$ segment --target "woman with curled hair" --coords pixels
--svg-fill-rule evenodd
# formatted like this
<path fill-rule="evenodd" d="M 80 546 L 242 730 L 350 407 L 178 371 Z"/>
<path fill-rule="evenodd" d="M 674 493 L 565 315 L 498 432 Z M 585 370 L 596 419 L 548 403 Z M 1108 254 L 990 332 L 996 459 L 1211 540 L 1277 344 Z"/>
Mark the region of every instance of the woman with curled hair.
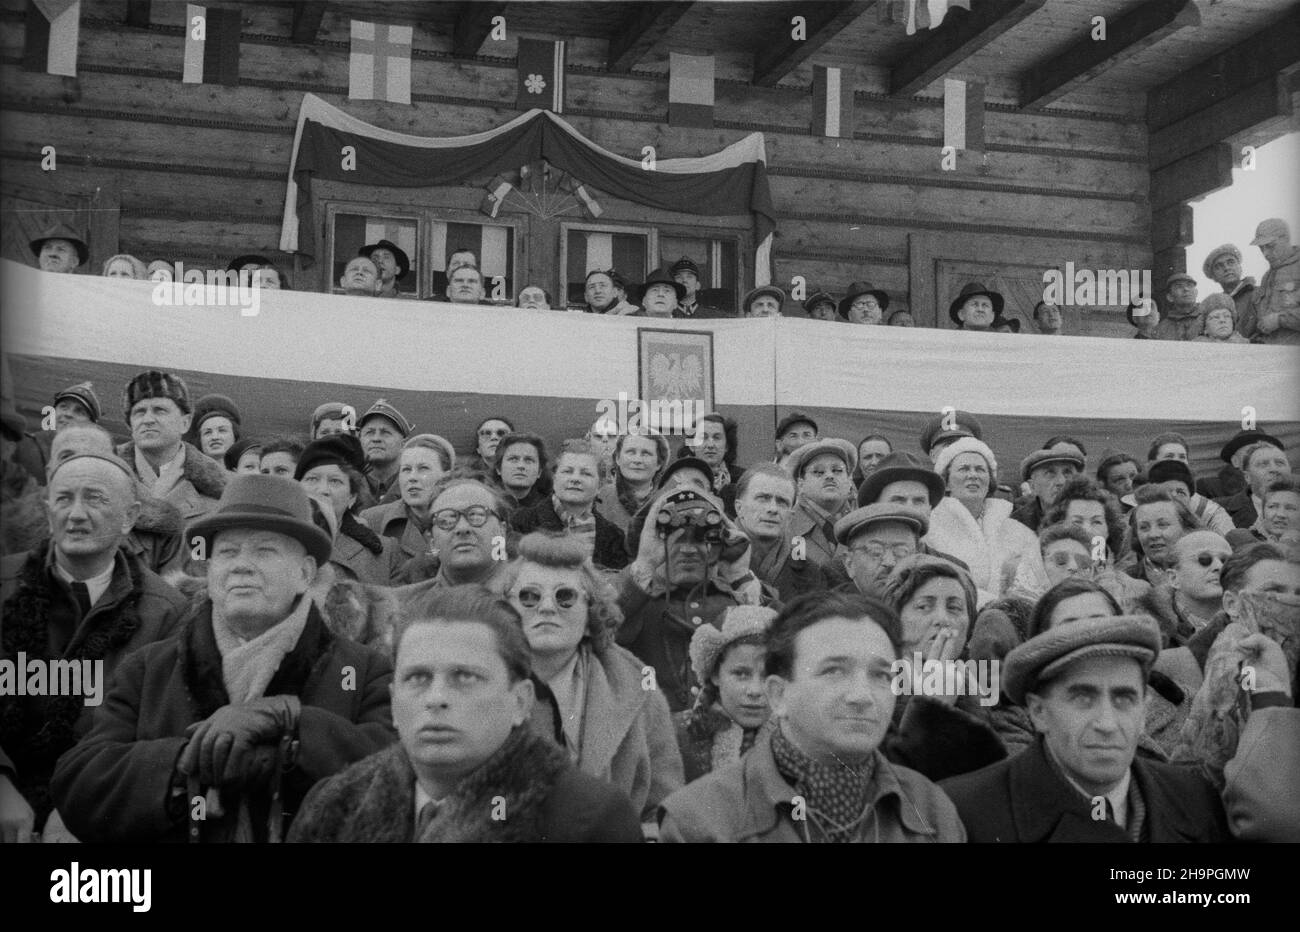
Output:
<path fill-rule="evenodd" d="M 627 794 L 647 826 L 654 827 L 658 804 L 683 783 L 682 763 L 667 702 L 660 690 L 644 688 L 643 662 L 613 641 L 622 617 L 614 587 L 594 565 L 581 542 L 567 536 L 532 533 L 519 540 L 518 558 L 505 569 L 506 597 L 521 615 L 523 632 L 528 642 L 534 675 L 549 688 L 550 697 L 540 696 L 534 712 L 534 727 L 560 742 L 580 770 L 606 781 Z"/>
<path fill-rule="evenodd" d="M 615 466 L 613 481 L 604 483 L 598 495 L 597 511 L 615 526 L 626 532 L 634 515 L 654 497 L 657 480 L 669 463 L 670 449 L 667 439 L 659 433 L 623 433 L 616 440 L 613 457 Z"/>
<path fill-rule="evenodd" d="M 902 637 L 899 651 L 903 674 L 896 680 L 902 692 L 896 705 L 885 748 L 888 757 L 935 780 L 979 769 L 1006 756 L 1006 748 L 988 721 L 988 709 L 999 697 L 980 693 L 981 684 L 967 678 L 946 675 L 953 661 L 967 661 L 966 645 L 976 617 L 976 587 L 968 574 L 951 561 L 919 553 L 898 563 L 883 587 L 882 598 L 901 617 Z M 937 662 L 946 670 L 938 689 L 932 689 L 922 674 Z M 924 687 L 921 695 L 912 694 L 918 682 Z"/>
<path fill-rule="evenodd" d="M 1122 562 L 1121 569 L 1131 577 L 1156 585 L 1163 582 L 1167 562 L 1173 558 L 1173 544 L 1189 531 L 1202 529 L 1202 524 L 1188 508 L 1164 490 L 1143 485 L 1135 493 L 1136 506 L 1128 515 L 1128 539 L 1129 553 Z"/>
<path fill-rule="evenodd" d="M 436 434 L 418 434 L 405 440 L 400 455 L 397 482 L 401 500 L 368 508 L 361 512 L 360 520 L 375 533 L 395 541 L 404 561 L 431 550 L 432 508 L 434 492 L 441 479 L 455 468 L 456 458 L 454 449 L 448 440 Z"/>
<path fill-rule="evenodd" d="M 132 279 L 133 280 L 145 280 L 149 278 L 148 267 L 143 261 L 129 254 L 117 254 L 106 259 L 103 265 L 102 272 L 103 277 Z"/>
<path fill-rule="evenodd" d="M 351 435 L 336 434 L 311 442 L 304 448 L 293 475 L 310 496 L 329 506 L 336 527 L 330 561 L 339 579 L 349 579 L 369 584 L 386 586 L 392 583 L 402 562 L 400 551 L 390 538 L 381 538 L 357 519 L 358 503 L 362 501 L 367 487 L 363 474 L 364 458 L 359 441 Z"/>
<path fill-rule="evenodd" d="M 720 629 L 708 624 L 700 625 L 693 634 L 689 650 L 694 677 L 701 686 L 692 707 L 673 716 L 688 783 L 743 756 L 758 739 L 771 730 L 771 709 L 766 693 L 764 660 L 766 632 L 778 613 L 771 608 L 756 606 L 736 606 L 725 610 Z"/>
<path fill-rule="evenodd" d="M 497 447 L 492 463 L 493 479 L 511 498 L 516 508 L 529 508 L 545 500 L 552 490 L 548 456 L 545 443 L 541 437 L 535 434 L 523 431 L 510 433 L 503 437 Z"/>
<path fill-rule="evenodd" d="M 597 493 L 605 479 L 605 467 L 597 445 L 584 440 L 569 440 L 564 442 L 553 467 L 552 490 L 549 499 L 515 512 L 511 520 L 512 528 L 522 535 L 538 530 L 565 534 L 581 541 L 596 565 L 605 569 L 620 570 L 630 562 L 624 542 L 622 531 L 594 510 Z"/>

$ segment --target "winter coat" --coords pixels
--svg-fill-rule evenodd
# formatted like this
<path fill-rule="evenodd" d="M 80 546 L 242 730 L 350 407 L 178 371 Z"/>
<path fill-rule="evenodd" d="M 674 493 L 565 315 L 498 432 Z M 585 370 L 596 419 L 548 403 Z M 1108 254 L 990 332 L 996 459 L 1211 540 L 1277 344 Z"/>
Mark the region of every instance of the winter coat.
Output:
<path fill-rule="evenodd" d="M 1235 756 L 1225 766 L 1226 784 L 1222 794 L 1229 827 L 1234 837 L 1244 841 L 1300 842 L 1300 741 L 1300 709 L 1282 704 L 1260 707 L 1261 696 L 1271 695 L 1281 704 L 1288 698 L 1282 693 L 1268 694 L 1256 693 L 1254 706 L 1239 737 Z"/>
<path fill-rule="evenodd" d="M 1111 821 L 1092 818 L 1092 801 L 1068 783 L 1049 760 L 1041 738 L 1032 747 L 1014 757 L 972 773 L 945 780 L 939 785 L 955 804 L 972 842 L 1069 843 L 1093 842 L 1122 843 L 1130 841 L 1124 829 Z M 1135 758 L 1130 771 L 1146 806 L 1141 841 L 1151 843 L 1215 843 L 1229 840 L 1223 809 L 1211 785 L 1193 769 Z"/>
<path fill-rule="evenodd" d="M 1256 342 L 1278 345 L 1291 345 L 1300 344 L 1300 245 L 1292 248 L 1291 254 L 1278 265 L 1270 268 L 1265 274 L 1252 299 L 1252 309 L 1257 333 L 1252 339 Z M 1278 327 L 1272 333 L 1264 334 L 1257 326 L 1267 315 L 1278 313 Z"/>
<path fill-rule="evenodd" d="M 801 502 L 794 508 L 786 534 L 792 540 L 801 536 L 805 543 L 806 560 L 822 566 L 836 562 L 836 556 L 839 546 L 832 533 L 828 534 L 825 525 L 826 521 L 832 525 L 851 510 L 847 503 L 836 513 L 825 519 L 808 509 L 805 502 Z"/>
<path fill-rule="evenodd" d="M 710 708 L 698 713 L 693 709 L 674 714 L 673 721 L 684 768 L 686 784 L 690 783 L 709 773 L 742 758 L 745 731 L 725 713 L 715 702 Z M 756 731 L 751 747 L 770 733 L 775 721 L 770 719 Z"/>
<path fill-rule="evenodd" d="M 407 505 L 401 501 L 396 501 L 366 509 L 360 513 L 359 518 L 371 531 L 383 537 L 395 540 L 403 562 L 411 558 L 430 551 L 430 539 L 421 532 Z"/>
<path fill-rule="evenodd" d="M 1249 487 L 1230 497 L 1218 500 L 1218 502 L 1229 515 L 1237 528 L 1250 529 L 1259 518 Z"/>
<path fill-rule="evenodd" d="M 204 842 L 230 839 L 238 806 L 228 805 L 225 818 L 213 816 L 191 823 L 192 812 L 187 796 L 172 794 L 176 763 L 187 740 L 186 730 L 231 702 L 223 682 L 222 661 L 213 630 L 211 601 L 204 601 L 187 619 L 177 636 L 137 651 L 119 665 L 114 686 L 104 705 L 97 710 L 91 732 L 58 762 L 52 782 L 53 797 L 70 831 L 84 841 L 139 842 L 183 842 L 192 828 Z M 330 634 L 313 604 L 296 646 L 282 661 L 264 694 L 298 696 L 302 705 L 297 734 L 299 748 L 293 766 L 282 774 L 283 821 L 288 826 L 311 786 L 395 741 L 389 699 L 392 665 L 386 654 Z M 264 791 L 244 796 L 251 812 L 266 812 L 270 804 Z M 255 829 L 264 821 L 254 817 Z"/>
<path fill-rule="evenodd" d="M 200 452 L 197 448 L 183 441 L 184 457 L 181 480 L 160 498 L 176 506 L 185 522 L 188 523 L 214 509 L 224 489 L 229 475 L 222 464 Z M 137 478 L 134 441 L 129 441 L 117 447 L 117 453 L 130 467 Z"/>
<path fill-rule="evenodd" d="M 391 585 L 405 562 L 397 543 L 390 538 L 381 537 L 350 514 L 345 515 L 344 520 L 334 540 L 330 561 L 335 566 L 339 579 L 349 579 L 371 585 Z"/>
<path fill-rule="evenodd" d="M 1256 283 L 1253 277 L 1244 277 L 1233 291 L 1228 293 L 1233 300 L 1236 308 L 1235 316 L 1236 324 L 1235 331 L 1247 342 L 1251 342 L 1257 331 L 1253 305 Z"/>
<path fill-rule="evenodd" d="M 681 759 L 667 702 L 659 691 L 644 688 L 643 663 L 630 652 L 613 644 L 603 653 L 588 652 L 583 718 L 579 730 L 579 756 L 575 764 L 580 770 L 613 786 L 629 799 L 643 821 L 653 821 L 659 804 L 684 783 Z M 538 701 L 533 716 L 547 723 L 557 714 L 549 694 L 546 702 Z M 542 728 L 546 733 L 553 734 L 553 729 Z"/>
<path fill-rule="evenodd" d="M 375 753 L 316 785 L 305 800 L 286 840 L 307 843 L 506 842 L 639 843 L 643 836 L 631 805 L 617 790 L 570 765 L 563 751 L 540 737 L 516 730 L 498 752 L 461 780 L 452 794 L 442 800 L 437 814 L 420 839 L 416 839 L 415 787 L 417 778 L 404 748 L 399 744 Z"/>
<path fill-rule="evenodd" d="M 1022 565 L 1030 577 L 1042 576 L 1042 584 L 1046 584 L 1045 571 L 1035 569 L 1035 565 L 1041 566 L 1037 536 L 1023 524 L 1011 518 L 1012 503 L 999 499 L 986 499 L 983 516 L 977 521 L 969 510 L 955 498 L 945 497 L 932 510 L 926 540 L 928 544 L 955 555 L 967 564 L 976 587 L 980 607 L 1000 596 L 1005 588 L 1004 580 L 1012 579 Z"/>
<path fill-rule="evenodd" d="M 624 543 L 624 532 L 593 509 L 593 516 L 595 520 L 595 541 L 592 559 L 597 566 L 618 571 L 631 562 Z M 550 497 L 529 508 L 515 511 L 510 518 L 510 525 L 521 535 L 540 530 L 562 534 L 567 527 L 558 514 Z"/>
<path fill-rule="evenodd" d="M 891 761 L 911 769 L 934 781 L 979 769 L 1007 757 L 1007 750 L 989 721 L 987 708 L 980 705 L 978 697 L 962 696 L 952 705 L 927 696 L 900 696 L 895 705 L 893 716 L 880 750 Z"/>
<path fill-rule="evenodd" d="M 1202 333 L 1205 315 L 1198 302 L 1188 312 L 1178 317 L 1173 314 L 1174 309 L 1171 304 L 1168 309 L 1161 308 L 1163 313 L 1153 333 L 1154 339 L 1180 341 L 1191 341 Z"/>
<path fill-rule="evenodd" d="M 794 819 L 795 790 L 777 768 L 769 734 L 756 742 L 752 749 L 737 761 L 704 776 L 670 796 L 660 809 L 660 842 L 736 842 L 795 843 L 809 840 L 807 819 Z M 885 842 L 964 842 L 967 837 L 952 803 L 933 782 L 906 767 L 892 764 L 876 751 L 872 810 L 863 823 L 859 840 Z"/>
<path fill-rule="evenodd" d="M 185 598 L 122 547 L 116 552 L 111 583 L 83 619 L 70 587 L 54 574 L 52 544 L 26 554 L 15 554 L 0 561 L 0 657 L 15 662 L 20 651 L 30 660 L 103 661 L 103 677 L 98 683 L 101 703 L 109 690 L 114 672 L 122 660 L 136 650 L 174 634 L 187 606 Z M 0 770 L 13 769 L 15 785 L 36 812 L 38 830 L 50 810 L 49 783 L 57 758 L 90 729 L 95 706 L 86 706 L 84 695 L 6 697 L 0 704 Z M 61 622 L 72 627 L 72 637 L 60 651 L 51 640 L 52 629 Z"/>
<path fill-rule="evenodd" d="M 604 484 L 598 493 L 594 510 L 613 525 L 625 533 L 632 521 L 633 513 L 628 512 L 618 497 L 617 486 L 613 480 Z"/>
<path fill-rule="evenodd" d="M 1028 502 L 1012 511 L 1011 517 L 1027 527 L 1036 534 L 1039 530 L 1044 516 L 1044 510 L 1037 496 L 1031 496 Z"/>
<path fill-rule="evenodd" d="M 617 633 L 617 642 L 655 670 L 657 688 L 664 694 L 673 713 L 689 707 L 692 701 L 692 686 L 696 685 L 690 669 L 688 648 L 693 631 L 702 624 L 712 624 L 720 629 L 723 614 L 727 608 L 741 603 L 738 596 L 710 582 L 689 588 L 679 587 L 666 598 L 662 596 L 652 597 L 631 578 L 628 570 L 624 569 L 618 576 L 619 604 L 625 618 Z"/>

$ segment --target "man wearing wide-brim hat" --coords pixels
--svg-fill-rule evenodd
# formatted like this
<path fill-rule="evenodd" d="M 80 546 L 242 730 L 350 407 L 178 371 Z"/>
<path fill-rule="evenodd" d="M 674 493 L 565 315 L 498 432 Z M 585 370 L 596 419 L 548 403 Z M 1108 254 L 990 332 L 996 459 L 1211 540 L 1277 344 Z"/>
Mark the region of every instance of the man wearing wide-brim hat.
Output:
<path fill-rule="evenodd" d="M 1217 500 L 1237 495 L 1247 487 L 1246 478 L 1241 469 L 1241 462 L 1247 446 L 1257 442 L 1263 442 L 1285 450 L 1284 445 L 1279 439 L 1258 427 L 1250 429 L 1242 429 L 1229 439 L 1221 449 L 1219 456 L 1225 465 L 1221 467 L 1215 477 L 1197 480 L 1196 491 L 1208 498 Z"/>
<path fill-rule="evenodd" d="M 282 477 L 245 474 L 232 477 L 215 511 L 192 523 L 185 534 L 207 561 L 207 596 L 189 613 L 178 636 L 129 655 L 119 666 L 114 685 L 88 736 L 59 760 L 52 783 L 54 799 L 71 832 L 86 842 L 279 841 L 310 786 L 395 741 L 389 704 L 392 663 L 378 651 L 330 634 L 307 591 L 330 554 L 330 536 L 313 523 L 309 499 L 300 485 Z"/>
<path fill-rule="evenodd" d="M 857 502 L 860 509 L 873 504 L 901 505 L 917 510 L 928 518 L 932 511 L 944 498 L 946 491 L 943 480 L 935 470 L 917 456 L 903 451 L 895 451 L 881 460 L 876 469 L 859 487 Z M 968 571 L 970 567 L 963 560 L 935 548 L 922 538 L 918 552 L 945 559 Z"/>
<path fill-rule="evenodd" d="M 641 310 L 627 316 L 643 316 L 665 318 L 674 317 L 674 311 L 687 294 L 687 288 L 664 269 L 656 269 L 649 274 L 644 282 L 634 290 L 633 302 L 641 307 Z"/>
<path fill-rule="evenodd" d="M 795 480 L 798 491 L 798 501 L 790 519 L 789 532 L 793 547 L 797 548 L 802 541 L 805 559 L 823 566 L 833 563 L 838 550 L 834 532 L 835 522 L 852 510 L 853 495 L 852 474 L 857 462 L 857 450 L 851 442 L 837 438 L 823 438 L 801 446 L 791 453 L 784 466 Z"/>
<path fill-rule="evenodd" d="M 818 288 L 813 288 L 807 298 L 802 302 L 802 306 L 809 318 L 818 320 L 833 321 L 837 320 L 837 304 L 833 294 Z"/>
<path fill-rule="evenodd" d="M 844 298 L 838 303 L 837 312 L 840 317 L 847 322 L 861 324 L 880 324 L 889 305 L 889 296 L 884 290 L 878 289 L 870 282 L 858 281 L 850 284 Z"/>
<path fill-rule="evenodd" d="M 965 285 L 950 305 L 949 312 L 950 320 L 960 329 L 990 332 L 997 322 L 1001 321 L 1004 304 L 1003 296 L 978 282 L 972 282 Z"/>
<path fill-rule="evenodd" d="M 1085 465 L 1084 459 L 1071 445 L 1061 445 L 1056 448 L 1035 450 L 1021 461 L 1021 479 L 1030 485 L 1032 492 L 1030 500 L 1013 512 L 1011 517 L 1037 532 L 1045 514 L 1071 479 L 1083 472 Z"/>
<path fill-rule="evenodd" d="M 411 271 L 411 265 L 408 255 L 396 244 L 386 239 L 382 239 L 375 243 L 365 245 L 358 251 L 358 255 L 370 258 L 376 265 L 379 270 L 380 286 L 377 297 L 401 297 L 397 288 L 397 282 L 404 280 Z"/>
<path fill-rule="evenodd" d="M 741 303 L 741 317 L 777 317 L 782 316 L 782 308 L 786 298 L 785 292 L 780 288 L 774 285 L 769 284 L 759 286 L 746 293 Z"/>
<path fill-rule="evenodd" d="M 46 229 L 28 244 L 37 258 L 37 267 L 44 271 L 58 273 L 71 273 L 87 262 L 89 255 L 88 245 L 68 224 L 54 224 Z"/>
<path fill-rule="evenodd" d="M 1002 666 L 1002 690 L 1012 701 L 1025 706 L 1038 737 L 1035 744 L 1012 758 L 940 783 L 956 806 L 972 842 L 1076 842 L 1209 843 L 1228 840 L 1226 821 L 1217 792 L 1196 768 L 1160 763 L 1134 757 L 1146 718 L 1147 676 L 1162 644 L 1156 622 L 1145 616 L 1117 616 L 1079 620 L 1058 625 L 1010 650 Z"/>

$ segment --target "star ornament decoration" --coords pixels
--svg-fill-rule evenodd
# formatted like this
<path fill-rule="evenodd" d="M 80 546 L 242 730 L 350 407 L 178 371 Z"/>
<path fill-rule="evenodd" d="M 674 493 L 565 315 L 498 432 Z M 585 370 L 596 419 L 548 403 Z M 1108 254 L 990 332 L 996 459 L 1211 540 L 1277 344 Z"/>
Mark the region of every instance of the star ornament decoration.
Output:
<path fill-rule="evenodd" d="M 525 86 L 529 94 L 542 94 L 546 87 L 547 83 L 542 75 L 534 73 L 529 75 L 525 82 Z"/>

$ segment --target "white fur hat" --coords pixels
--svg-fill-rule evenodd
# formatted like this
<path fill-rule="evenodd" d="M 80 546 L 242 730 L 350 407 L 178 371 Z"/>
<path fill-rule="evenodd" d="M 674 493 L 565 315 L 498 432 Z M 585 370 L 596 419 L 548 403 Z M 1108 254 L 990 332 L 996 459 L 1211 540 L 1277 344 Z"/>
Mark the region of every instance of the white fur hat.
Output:
<path fill-rule="evenodd" d="M 955 457 L 961 453 L 974 452 L 984 457 L 990 469 L 990 484 L 996 487 L 998 463 L 990 447 L 982 441 L 973 437 L 962 437 L 942 449 L 935 462 L 935 470 L 939 475 L 943 476 Z"/>

